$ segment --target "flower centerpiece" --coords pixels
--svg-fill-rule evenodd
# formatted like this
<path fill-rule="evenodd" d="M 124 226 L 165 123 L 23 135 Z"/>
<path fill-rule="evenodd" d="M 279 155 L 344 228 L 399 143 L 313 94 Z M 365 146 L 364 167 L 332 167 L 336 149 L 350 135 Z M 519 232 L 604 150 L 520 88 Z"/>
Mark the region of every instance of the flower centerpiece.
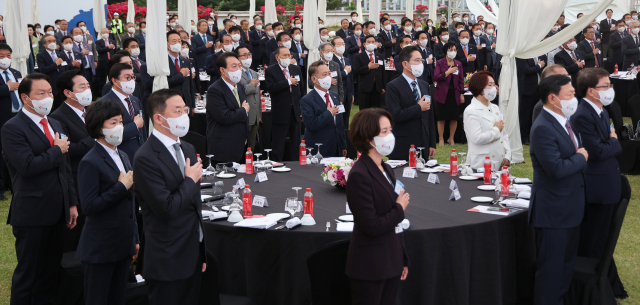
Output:
<path fill-rule="evenodd" d="M 473 73 L 466 73 L 466 75 L 464 79 L 464 82 L 465 90 L 468 90 L 468 86 L 470 81 L 471 76 L 472 78 Z"/>
<path fill-rule="evenodd" d="M 346 187 L 347 182 L 349 173 L 354 163 L 352 159 L 347 158 L 342 161 L 334 163 L 328 164 L 322 171 L 321 176 L 325 182 L 329 182 L 333 186 L 337 187 L 342 188 Z"/>

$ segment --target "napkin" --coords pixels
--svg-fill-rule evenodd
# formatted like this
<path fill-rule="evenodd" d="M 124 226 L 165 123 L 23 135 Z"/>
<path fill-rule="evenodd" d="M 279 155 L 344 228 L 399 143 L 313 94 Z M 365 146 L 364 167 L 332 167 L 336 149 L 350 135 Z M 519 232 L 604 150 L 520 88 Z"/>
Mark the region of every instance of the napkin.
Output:
<path fill-rule="evenodd" d="M 523 191 L 518 194 L 518 198 L 529 199 L 530 199 L 531 193 L 528 191 Z"/>
<path fill-rule="evenodd" d="M 404 219 L 400 224 L 402 225 L 403 230 L 407 230 L 410 226 L 410 223 L 408 219 Z"/>
<path fill-rule="evenodd" d="M 259 218 L 251 218 L 245 219 L 235 224 L 234 225 L 234 226 L 251 228 L 262 229 L 267 229 L 277 224 L 277 222 L 272 220 L 272 219 L 266 217 L 263 217 Z"/>
<path fill-rule="evenodd" d="M 207 218 L 211 220 L 226 218 L 228 217 L 228 214 L 225 212 L 217 212 L 206 210 L 202 210 L 202 214 L 203 218 Z"/>
<path fill-rule="evenodd" d="M 235 162 L 232 162 L 232 166 L 235 170 L 239 170 L 238 169 L 240 166 L 240 164 Z"/>
<path fill-rule="evenodd" d="M 529 208 L 529 200 L 523 199 L 508 199 L 501 202 L 504 205 L 510 207 L 525 208 Z"/>
<path fill-rule="evenodd" d="M 484 168 L 477 168 L 476 171 L 478 173 L 484 173 L 485 169 L 484 171 Z"/>
<path fill-rule="evenodd" d="M 294 217 L 286 222 L 286 225 L 287 229 L 292 229 L 297 226 L 301 224 L 301 220 L 297 217 Z"/>
<path fill-rule="evenodd" d="M 528 178 L 515 178 L 515 183 L 532 183 L 532 181 Z"/>
<path fill-rule="evenodd" d="M 531 192 L 531 187 L 528 185 L 522 185 L 514 184 L 517 191 L 522 192 Z"/>
<path fill-rule="evenodd" d="M 242 164 L 240 165 L 236 168 L 236 169 L 238 173 L 246 173 L 246 165 Z M 234 167 L 235 169 L 235 166 Z"/>
<path fill-rule="evenodd" d="M 430 160 L 426 162 L 426 166 L 433 167 L 438 165 L 438 161 L 434 159 L 435 160 Z"/>
<path fill-rule="evenodd" d="M 344 222 L 340 223 L 337 223 L 336 227 L 336 231 L 341 232 L 352 232 L 354 227 L 354 222 Z"/>

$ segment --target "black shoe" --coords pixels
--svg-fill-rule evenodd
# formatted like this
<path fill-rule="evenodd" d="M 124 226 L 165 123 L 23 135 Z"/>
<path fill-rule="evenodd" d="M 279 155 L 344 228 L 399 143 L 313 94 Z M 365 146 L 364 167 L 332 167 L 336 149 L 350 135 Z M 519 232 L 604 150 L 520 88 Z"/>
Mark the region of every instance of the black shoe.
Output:
<path fill-rule="evenodd" d="M 7 201 L 8 199 L 4 194 L 3 192 L 1 195 L 0 193 L 0 201 Z"/>

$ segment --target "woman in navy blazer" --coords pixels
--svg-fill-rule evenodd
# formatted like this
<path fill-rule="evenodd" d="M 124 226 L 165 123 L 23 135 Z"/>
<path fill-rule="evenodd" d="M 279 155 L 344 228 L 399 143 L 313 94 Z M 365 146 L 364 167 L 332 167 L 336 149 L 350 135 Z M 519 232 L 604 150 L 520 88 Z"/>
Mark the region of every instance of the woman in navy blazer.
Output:
<path fill-rule="evenodd" d="M 396 183 L 395 175 L 390 166 L 382 162 L 383 157 L 391 153 L 396 142 L 391 130 L 392 115 L 385 110 L 378 108 L 371 108 L 359 111 L 352 120 L 350 131 L 350 138 L 355 148 L 363 153 L 349 173 L 346 191 L 349 206 L 353 214 L 355 223 L 346 263 L 346 273 L 350 279 L 353 304 L 394 304 L 400 281 L 407 279 L 409 260 L 405 249 L 402 229 L 397 228 L 404 219 L 404 211 L 409 203 L 409 194 L 402 191 L 398 194 L 393 190 Z"/>
<path fill-rule="evenodd" d="M 113 101 L 98 101 L 89 108 L 86 118 L 86 127 L 89 134 L 98 142 L 85 156 L 78 165 L 78 187 L 82 209 L 86 217 L 86 223 L 82 232 L 76 256 L 83 263 L 85 300 L 87 304 L 125 304 L 126 288 L 129 266 L 137 257 L 139 245 L 135 208 L 135 197 L 132 189 L 133 181 L 132 167 L 126 154 L 116 147 L 122 139 L 123 111 L 122 106 Z"/>
<path fill-rule="evenodd" d="M 450 133 L 448 142 L 453 145 L 453 140 L 459 115 L 457 106 L 461 103 L 464 103 L 464 96 L 462 95 L 464 88 L 464 73 L 462 65 L 459 61 L 452 59 L 456 56 L 450 57 L 447 53 L 446 57 L 437 61 L 434 76 L 434 81 L 436 84 L 434 95 L 434 99 L 437 103 L 435 109 L 435 116 L 438 121 L 439 145 L 443 147 L 444 143 L 443 134 L 445 121 L 449 120 Z M 452 52 L 456 52 L 456 44 L 452 42 L 448 42 L 443 47 L 444 53 Z"/>

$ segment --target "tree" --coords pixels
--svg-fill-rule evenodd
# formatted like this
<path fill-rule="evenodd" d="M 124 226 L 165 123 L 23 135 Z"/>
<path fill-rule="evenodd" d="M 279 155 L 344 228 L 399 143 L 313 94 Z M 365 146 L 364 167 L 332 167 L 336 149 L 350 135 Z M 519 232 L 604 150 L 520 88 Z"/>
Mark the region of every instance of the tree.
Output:
<path fill-rule="evenodd" d="M 348 5 L 348 1 L 340 0 L 327 0 L 327 11 L 332 10 L 337 10 Z"/>

